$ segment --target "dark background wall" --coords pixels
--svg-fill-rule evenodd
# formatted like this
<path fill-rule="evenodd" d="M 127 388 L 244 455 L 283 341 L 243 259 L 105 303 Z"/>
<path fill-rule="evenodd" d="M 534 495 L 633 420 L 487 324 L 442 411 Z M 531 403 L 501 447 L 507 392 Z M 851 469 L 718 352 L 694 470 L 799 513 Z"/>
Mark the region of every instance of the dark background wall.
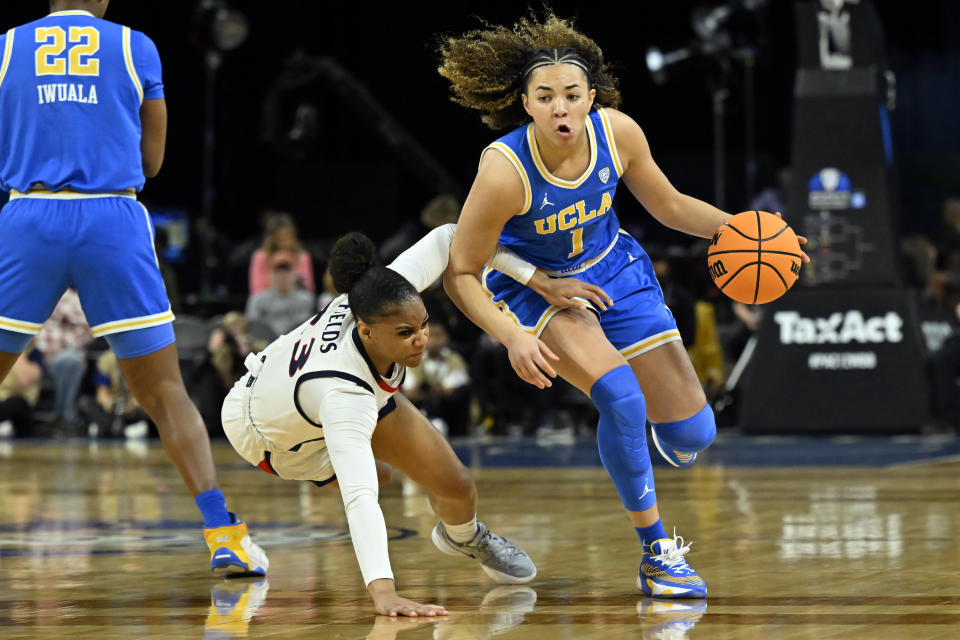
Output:
<path fill-rule="evenodd" d="M 449 102 L 446 82 L 437 75 L 432 43 L 436 33 L 462 31 L 479 25 L 476 14 L 494 23 L 515 21 L 522 10 L 522 2 L 476 3 L 432 0 L 404 3 L 292 0 L 261 2 L 238 0 L 229 3 L 249 16 L 251 36 L 241 48 L 226 54 L 215 84 L 216 156 L 214 224 L 236 240 L 257 234 L 257 214 L 265 207 L 285 208 L 296 215 L 306 237 L 328 237 L 358 227 L 380 240 L 403 219 L 413 217 L 438 188 L 422 178 L 409 154 L 390 148 L 383 137 L 397 134 L 397 126 L 381 132 L 357 114 L 356 101 L 321 82 L 305 86 L 281 98 L 276 133 L 290 127 L 297 103 L 315 104 L 320 117 L 316 141 L 295 158 L 265 141 L 264 101 L 277 81 L 285 60 L 297 51 L 313 56 L 331 56 L 363 84 L 390 117 L 444 167 L 463 194 L 470 185 L 481 149 L 498 135 L 482 126 L 477 115 Z M 644 127 L 657 161 L 679 189 L 710 201 L 713 195 L 710 79 L 720 77 L 716 64 L 701 59 L 673 68 L 665 85 L 654 85 L 643 59 L 649 45 L 671 50 L 691 42 L 690 10 L 719 2 L 671 2 L 598 3 L 586 8 L 582 2 L 555 1 L 552 5 L 561 16 L 576 16 L 579 27 L 599 41 L 608 58 L 618 63 L 625 110 Z M 890 66 L 897 72 L 899 96 L 892 124 L 902 182 L 904 228 L 931 231 L 936 228 L 939 203 L 945 195 L 960 192 L 960 124 L 955 112 L 960 100 L 960 3 L 951 0 L 881 1 L 876 3 L 887 38 Z M 163 62 L 171 131 L 162 175 L 148 183 L 143 197 L 152 204 L 184 207 L 195 216 L 200 209 L 205 70 L 192 1 L 153 2 L 113 0 L 107 18 L 146 32 L 157 43 Z M 770 0 L 760 12 L 736 17 L 730 25 L 737 40 L 757 42 L 755 117 L 759 188 L 769 183 L 776 167 L 788 164 L 794 58 L 792 1 Z M 749 200 L 744 181 L 742 68 L 735 64 L 727 79 L 731 94 L 726 109 L 728 210 L 744 209 Z M 0 27 L 6 29 L 44 14 L 43 0 L 4 1 Z M 647 218 L 639 206 L 620 196 L 617 209 L 625 222 Z M 652 236 L 662 232 L 647 225 Z"/>

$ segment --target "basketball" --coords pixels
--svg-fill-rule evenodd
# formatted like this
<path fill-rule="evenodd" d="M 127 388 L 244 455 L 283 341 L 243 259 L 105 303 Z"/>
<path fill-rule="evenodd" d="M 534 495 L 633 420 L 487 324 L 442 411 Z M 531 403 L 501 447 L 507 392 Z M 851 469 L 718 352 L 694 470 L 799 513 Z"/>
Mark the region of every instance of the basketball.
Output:
<path fill-rule="evenodd" d="M 747 211 L 732 216 L 718 230 L 713 237 L 707 256 L 708 268 L 713 281 L 722 292 L 734 300 L 748 304 L 764 304 L 777 299 L 787 292 L 796 281 L 800 272 L 802 251 L 796 235 L 789 225 L 776 215 L 762 211 Z"/>

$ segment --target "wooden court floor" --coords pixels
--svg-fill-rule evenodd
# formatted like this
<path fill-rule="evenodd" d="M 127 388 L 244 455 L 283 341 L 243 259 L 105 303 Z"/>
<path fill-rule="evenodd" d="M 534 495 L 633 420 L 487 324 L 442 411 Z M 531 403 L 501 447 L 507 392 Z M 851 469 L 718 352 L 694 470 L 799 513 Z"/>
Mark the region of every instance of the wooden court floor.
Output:
<path fill-rule="evenodd" d="M 383 489 L 381 501 L 390 531 L 392 561 L 402 595 L 423 601 L 445 604 L 451 614 L 444 620 L 376 618 L 362 584 L 337 493 L 283 480 L 246 468 L 225 444 L 214 446 L 229 507 L 240 512 L 272 560 L 267 581 L 218 581 L 210 576 L 198 516 L 176 473 L 157 443 L 134 445 L 78 442 L 56 445 L 0 444 L 0 639 L 230 638 L 459 639 L 676 638 L 907 638 L 914 640 L 960 637 L 960 461 L 893 467 L 731 467 L 657 468 L 658 491 L 666 523 L 694 544 L 688 559 L 709 584 L 707 601 L 655 601 L 643 598 L 633 585 L 639 562 L 638 543 L 607 477 L 601 468 L 487 468 L 476 471 L 483 519 L 493 530 L 520 543 L 536 561 L 540 575 L 528 586 L 494 586 L 474 564 L 435 552 L 428 536 L 435 521 L 424 494 L 399 478 Z"/>

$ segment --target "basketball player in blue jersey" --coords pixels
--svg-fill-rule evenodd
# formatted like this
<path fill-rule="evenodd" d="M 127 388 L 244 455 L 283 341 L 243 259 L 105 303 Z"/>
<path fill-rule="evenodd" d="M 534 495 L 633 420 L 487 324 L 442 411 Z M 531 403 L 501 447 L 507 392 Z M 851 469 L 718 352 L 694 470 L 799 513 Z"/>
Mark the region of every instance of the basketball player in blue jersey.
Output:
<path fill-rule="evenodd" d="M 454 102 L 483 112 L 483 121 L 494 129 L 520 126 L 487 147 L 455 232 L 445 283 L 449 295 L 473 321 L 508 348 L 511 364 L 522 379 L 542 389 L 556 373 L 590 396 L 599 413 L 598 444 L 602 460 L 641 539 L 642 555 L 636 584 L 643 593 L 657 597 L 706 597 L 706 584 L 684 560 L 689 548 L 678 535 L 668 536 L 660 518 L 646 438 L 645 419 L 651 420 L 653 443 L 671 465 L 687 468 L 716 435 L 715 421 L 644 250 L 621 228 L 611 205 L 620 180 L 655 218 L 670 228 L 709 239 L 730 214 L 677 191 L 655 164 L 642 129 L 628 116 L 616 110 L 621 98 L 598 45 L 548 10 L 542 21 L 532 16 L 511 27 L 493 26 L 443 40 L 439 73 L 451 82 Z M 613 304 L 590 304 L 588 309 L 563 308 L 552 292 L 558 282 L 575 278 L 602 288 Z M 542 270 L 524 286 L 483 264 L 498 242 Z"/>
<path fill-rule="evenodd" d="M 156 176 L 163 161 L 167 120 L 159 55 L 152 41 L 142 33 L 102 19 L 109 0 L 51 0 L 50 15 L 0 34 L 0 186 L 11 194 L 0 215 L 0 379 L 6 376 L 19 354 L 39 330 L 67 286 L 76 287 L 94 336 L 104 336 L 117 357 L 129 388 L 157 426 L 165 448 L 194 497 L 203 517 L 214 573 L 265 575 L 269 563 L 263 551 L 250 540 L 245 523 L 228 511 L 217 480 L 206 430 L 187 394 L 181 378 L 171 322 L 173 318 L 159 270 L 148 213 L 136 198 L 147 177 Z"/>

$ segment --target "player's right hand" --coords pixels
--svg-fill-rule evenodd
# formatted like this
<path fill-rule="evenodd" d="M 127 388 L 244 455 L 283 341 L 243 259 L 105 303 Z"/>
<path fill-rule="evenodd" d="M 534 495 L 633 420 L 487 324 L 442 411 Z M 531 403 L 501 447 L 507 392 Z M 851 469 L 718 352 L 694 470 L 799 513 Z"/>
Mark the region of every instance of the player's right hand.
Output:
<path fill-rule="evenodd" d="M 424 605 L 401 597 L 396 593 L 394 580 L 386 578 L 381 578 L 370 581 L 367 588 L 373 599 L 377 614 L 394 617 L 399 616 L 406 616 L 411 617 L 424 616 L 431 617 L 448 615 L 445 607 L 438 605 Z"/>
<path fill-rule="evenodd" d="M 519 331 L 506 345 L 511 365 L 519 377 L 525 381 L 541 389 L 552 386 L 550 378 L 556 377 L 556 373 L 550 364 L 549 360 L 558 361 L 559 357 L 554 354 L 545 343 L 535 336 Z"/>
<path fill-rule="evenodd" d="M 398 617 L 376 616 L 371 630 L 367 636 L 367 640 L 396 640 L 398 634 L 407 630 L 426 624 L 435 624 L 448 619 L 444 616 L 426 617 Z"/>
<path fill-rule="evenodd" d="M 447 609 L 440 605 L 425 605 L 401 597 L 395 593 L 391 595 L 373 595 L 376 611 L 378 614 L 392 617 L 401 616 L 416 617 L 420 616 L 431 617 L 448 615 Z"/>

